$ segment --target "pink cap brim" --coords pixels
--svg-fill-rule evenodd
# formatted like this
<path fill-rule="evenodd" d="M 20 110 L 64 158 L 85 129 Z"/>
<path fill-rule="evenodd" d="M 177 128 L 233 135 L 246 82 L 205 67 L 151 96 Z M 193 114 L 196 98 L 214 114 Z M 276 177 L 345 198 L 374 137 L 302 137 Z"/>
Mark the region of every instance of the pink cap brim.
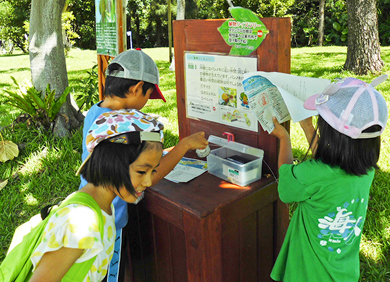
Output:
<path fill-rule="evenodd" d="M 166 100 L 160 90 L 158 85 L 156 84 L 155 83 L 155 88 L 153 92 L 151 94 L 149 98 L 150 99 L 162 99 L 165 103 L 166 101 Z"/>
<path fill-rule="evenodd" d="M 308 110 L 316 110 L 316 104 L 315 102 L 316 98 L 321 94 L 317 94 L 310 96 L 304 103 L 304 108 Z"/>

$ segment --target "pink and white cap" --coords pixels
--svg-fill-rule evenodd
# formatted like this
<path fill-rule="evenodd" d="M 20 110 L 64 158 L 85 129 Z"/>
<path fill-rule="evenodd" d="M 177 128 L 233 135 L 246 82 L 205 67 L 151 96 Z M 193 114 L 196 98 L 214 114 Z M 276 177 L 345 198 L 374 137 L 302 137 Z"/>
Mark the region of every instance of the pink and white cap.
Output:
<path fill-rule="evenodd" d="M 378 136 L 383 132 L 387 122 L 388 116 L 388 110 L 386 102 L 384 98 L 374 87 L 383 82 L 389 77 L 386 75 L 382 75 L 374 80 L 371 84 L 366 83 L 358 79 L 349 77 L 328 86 L 321 94 L 317 94 L 310 97 L 304 102 L 304 107 L 309 110 L 317 110 L 320 116 L 331 126 L 337 131 L 354 139 L 374 138 Z M 382 129 L 376 132 L 364 133 L 363 130 L 375 125 L 379 125 Z"/>

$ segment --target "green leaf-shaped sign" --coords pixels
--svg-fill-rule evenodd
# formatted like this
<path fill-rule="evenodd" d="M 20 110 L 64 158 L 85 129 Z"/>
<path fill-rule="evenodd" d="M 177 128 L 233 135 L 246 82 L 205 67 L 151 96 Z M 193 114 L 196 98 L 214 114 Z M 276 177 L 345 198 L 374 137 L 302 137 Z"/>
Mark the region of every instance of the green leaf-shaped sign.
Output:
<path fill-rule="evenodd" d="M 229 10 L 234 19 L 229 19 L 222 24 L 218 29 L 227 44 L 232 46 L 230 53 L 232 55 L 248 55 L 257 49 L 260 45 L 266 36 L 269 32 L 266 27 L 262 22 L 251 10 L 240 7 L 229 8 Z"/>

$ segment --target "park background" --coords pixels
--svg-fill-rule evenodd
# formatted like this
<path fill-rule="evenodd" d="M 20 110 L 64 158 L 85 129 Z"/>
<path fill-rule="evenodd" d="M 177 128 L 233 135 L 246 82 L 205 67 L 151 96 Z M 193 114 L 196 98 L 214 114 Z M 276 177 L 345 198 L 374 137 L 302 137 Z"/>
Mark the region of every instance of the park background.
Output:
<path fill-rule="evenodd" d="M 251 10 L 260 17 L 290 17 L 292 21 L 291 42 L 292 47 L 314 46 L 318 44 L 319 33 L 323 31 L 323 41 L 322 45 L 328 45 L 347 46 L 348 26 L 348 16 L 346 0 L 236 0 L 232 1 L 235 6 L 241 6 Z M 127 30 L 132 32 L 133 46 L 142 48 L 163 47 L 169 46 L 168 25 L 168 10 L 171 10 L 173 20 L 178 16 L 182 16 L 180 12 L 184 3 L 185 19 L 214 19 L 230 17 L 228 1 L 224 0 L 172 0 L 169 8 L 168 0 L 128 0 L 126 8 L 126 22 Z M 84 49 L 96 50 L 95 13 L 95 0 L 66 0 L 63 17 L 63 26 L 66 32 L 66 39 L 68 45 Z M 28 53 L 26 37 L 28 34 L 31 0 L 0 0 L 0 40 L 9 41 L 16 47 Z M 389 46 L 390 40 L 390 0 L 366 0 L 365 2 L 373 2 L 377 9 L 379 39 L 382 46 Z M 324 14 L 323 30 L 319 27 L 320 14 Z M 320 8 L 323 3 L 323 10 Z M 131 37 L 127 37 L 128 42 Z"/>
<path fill-rule="evenodd" d="M 4 257 L 14 230 L 19 225 L 38 212 L 40 208 L 55 198 L 61 198 L 78 189 L 79 179 L 74 174 L 81 162 L 81 129 L 75 130 L 70 137 L 59 138 L 54 136 L 49 132 L 32 124 L 22 116 L 20 111 L 8 105 L 2 89 L 17 90 L 11 76 L 20 84 L 31 79 L 30 64 L 26 36 L 28 29 L 29 8 L 32 1 L 8 1 L 0 0 L 0 39 L 12 43 L 13 51 L 8 48 L 0 57 L 0 132 L 5 140 L 11 140 L 18 145 L 20 152 L 19 156 L 0 165 L 0 183 L 5 184 L 0 190 L 0 262 Z M 345 1 L 325 1 L 324 47 L 314 47 L 318 42 L 318 29 L 319 1 L 248 1 L 240 5 L 250 9 L 262 17 L 287 16 L 292 18 L 292 29 L 291 44 L 292 48 L 291 73 L 296 75 L 331 79 L 356 75 L 343 69 L 347 52 L 348 18 Z M 164 118 L 166 141 L 166 148 L 178 142 L 175 77 L 169 66 L 167 11 L 166 1 L 129 0 L 127 8 L 128 24 L 133 33 L 133 47 L 140 47 L 156 61 L 160 71 L 162 92 L 167 99 L 167 104 L 158 101 L 150 101 L 144 110 Z M 63 25 L 65 32 L 64 40 L 67 44 L 66 63 L 71 94 L 83 113 L 97 100 L 96 46 L 94 13 L 95 9 L 93 1 L 79 1 L 69 0 L 67 6 Z M 371 191 L 367 220 L 364 228 L 360 255 L 361 259 L 361 281 L 390 281 L 390 198 L 389 127 L 382 136 L 382 148 L 379 166 Z M 186 18 L 230 18 L 226 1 L 186 1 Z M 377 2 L 378 12 L 378 28 L 381 46 L 381 55 L 384 65 L 382 72 L 389 74 L 390 50 L 389 46 L 390 20 L 387 16 L 390 10 L 390 1 L 382 0 Z M 307 151 L 308 145 L 298 125 L 292 124 L 291 129 L 294 157 L 300 160 Z M 386 82 L 378 87 L 389 104 L 390 98 L 390 82 Z M 367 82 L 372 81 L 378 74 L 370 74 L 357 77 Z M 175 17 L 175 5 L 172 10 Z"/>

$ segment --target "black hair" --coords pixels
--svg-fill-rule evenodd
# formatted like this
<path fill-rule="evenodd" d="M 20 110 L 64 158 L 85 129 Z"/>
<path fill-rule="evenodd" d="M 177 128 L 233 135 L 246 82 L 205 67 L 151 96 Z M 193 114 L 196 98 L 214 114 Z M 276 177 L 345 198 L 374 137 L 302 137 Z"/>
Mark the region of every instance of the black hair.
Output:
<path fill-rule="evenodd" d="M 319 134 L 318 145 L 313 159 L 319 160 L 331 166 L 338 166 L 348 174 L 360 176 L 365 174 L 373 168 L 378 169 L 377 163 L 379 158 L 381 141 L 380 136 L 372 138 L 362 139 L 353 139 L 346 135 L 339 132 L 333 128 L 320 116 L 318 118 L 318 128 Z M 376 132 L 381 130 L 380 125 L 374 125 L 363 131 L 364 132 Z"/>
<path fill-rule="evenodd" d="M 141 80 L 136 80 L 111 76 L 109 76 L 124 70 L 119 64 L 115 63 L 111 63 L 107 69 L 108 74 L 105 81 L 104 91 L 103 96 L 106 97 L 110 96 L 111 97 L 116 96 L 121 98 L 125 98 L 128 92 L 130 87 L 137 84 Z M 144 96 L 149 89 L 154 89 L 155 85 L 149 82 L 144 81 L 142 88 Z"/>
<path fill-rule="evenodd" d="M 140 144 L 126 144 L 114 143 L 106 141 L 101 142 L 95 147 L 91 156 L 82 169 L 80 174 L 83 176 L 86 181 L 96 186 L 102 186 L 108 188 L 116 189 L 120 195 L 120 188 L 124 187 L 135 197 L 135 190 L 131 182 L 129 170 L 130 165 L 134 162 L 143 151 L 151 149 L 152 150 L 162 149 L 162 143 L 158 142 L 151 142 L 145 141 Z"/>

